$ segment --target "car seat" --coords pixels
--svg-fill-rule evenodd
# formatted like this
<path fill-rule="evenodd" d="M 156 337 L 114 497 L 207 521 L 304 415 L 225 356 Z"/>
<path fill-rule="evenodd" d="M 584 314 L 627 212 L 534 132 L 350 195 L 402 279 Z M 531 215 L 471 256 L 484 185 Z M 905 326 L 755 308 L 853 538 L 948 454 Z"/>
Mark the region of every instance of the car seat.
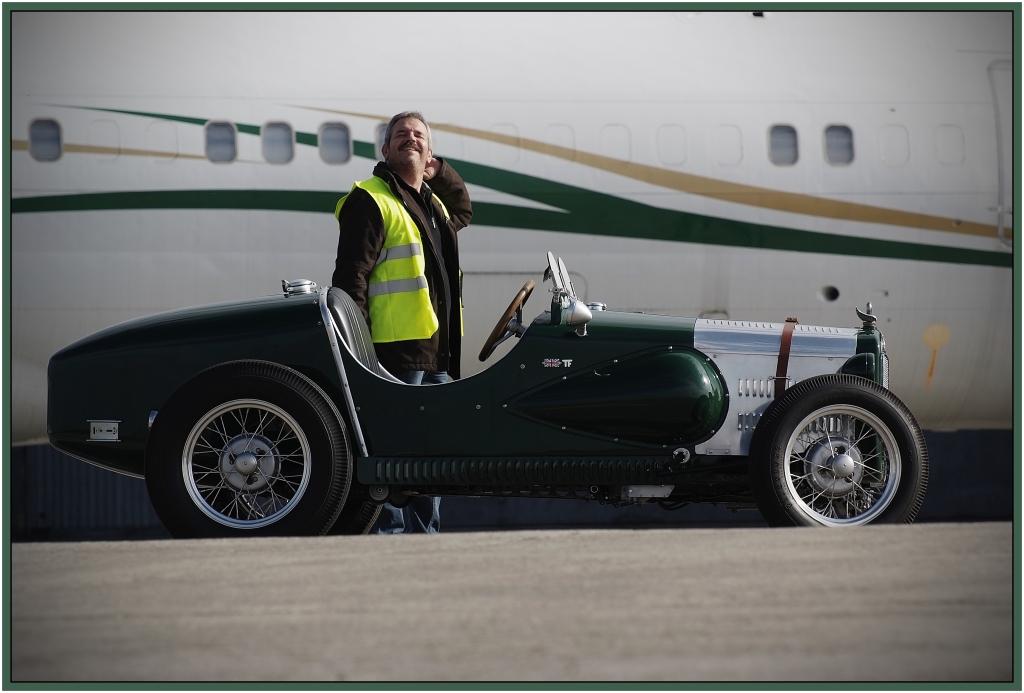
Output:
<path fill-rule="evenodd" d="M 376 356 L 369 328 L 359 308 L 346 292 L 336 287 L 331 287 L 327 293 L 327 304 L 337 333 L 354 358 L 371 373 L 391 382 L 401 382 L 381 366 Z"/>

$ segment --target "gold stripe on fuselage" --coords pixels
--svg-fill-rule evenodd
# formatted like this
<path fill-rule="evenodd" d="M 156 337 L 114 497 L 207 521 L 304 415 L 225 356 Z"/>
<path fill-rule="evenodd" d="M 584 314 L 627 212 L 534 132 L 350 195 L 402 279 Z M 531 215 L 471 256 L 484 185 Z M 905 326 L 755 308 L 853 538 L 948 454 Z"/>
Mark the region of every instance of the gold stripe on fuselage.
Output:
<path fill-rule="evenodd" d="M 156 158 L 173 159 L 177 158 L 197 160 L 203 160 L 207 158 L 202 155 L 185 154 L 147 150 L 89 145 L 83 145 L 67 143 L 62 146 L 63 152 L 94 154 L 136 156 L 148 156 Z M 26 140 L 12 140 L 12 151 L 29 151 L 29 145 Z"/>
<path fill-rule="evenodd" d="M 430 123 L 432 129 L 507 145 L 578 163 L 661 187 L 710 198 L 762 208 L 826 218 L 924 229 L 995 238 L 999 234 L 996 226 L 929 215 L 890 209 L 734 183 L 620 160 L 534 140 L 460 126 Z M 373 119 L 387 122 L 389 117 L 355 112 L 303 106 L 297 106 L 306 109 Z M 1007 238 L 1011 238 L 1012 228 L 1003 230 Z"/>

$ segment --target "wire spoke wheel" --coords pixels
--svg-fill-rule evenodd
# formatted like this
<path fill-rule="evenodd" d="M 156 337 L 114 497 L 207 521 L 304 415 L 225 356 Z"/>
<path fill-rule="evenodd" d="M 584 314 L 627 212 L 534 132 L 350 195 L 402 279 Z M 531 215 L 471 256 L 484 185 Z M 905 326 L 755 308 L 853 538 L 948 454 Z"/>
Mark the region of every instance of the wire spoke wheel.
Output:
<path fill-rule="evenodd" d="M 927 446 L 920 427 L 906 405 L 890 391 L 869 379 L 846 374 L 829 374 L 809 378 L 794 385 L 768 407 L 754 431 L 750 446 L 749 473 L 752 494 L 765 521 L 772 526 L 850 527 L 872 523 L 912 523 L 922 506 L 929 474 Z"/>
<path fill-rule="evenodd" d="M 836 405 L 817 410 L 798 424 L 785 452 L 788 487 L 801 509 L 822 525 L 837 526 L 867 523 L 880 514 L 890 503 L 898 487 L 901 473 L 901 456 L 893 434 L 878 417 L 862 408 L 846 405 Z"/>
<path fill-rule="evenodd" d="M 146 453 L 146 484 L 155 512 L 173 537 L 184 538 L 257 536 L 324 535 L 345 506 L 352 480 L 352 459 L 344 420 L 327 394 L 306 376 L 281 364 L 251 360 L 222 363 L 199 373 L 179 388 L 167 401 L 154 422 Z"/>
<path fill-rule="evenodd" d="M 233 528 L 252 529 L 265 526 L 279 520 L 298 504 L 308 485 L 311 467 L 310 446 L 301 428 L 289 414 L 274 404 L 262 400 L 246 399 L 230 401 L 208 412 L 195 426 L 187 439 L 182 456 L 182 472 L 188 493 L 201 511 L 216 522 Z"/>

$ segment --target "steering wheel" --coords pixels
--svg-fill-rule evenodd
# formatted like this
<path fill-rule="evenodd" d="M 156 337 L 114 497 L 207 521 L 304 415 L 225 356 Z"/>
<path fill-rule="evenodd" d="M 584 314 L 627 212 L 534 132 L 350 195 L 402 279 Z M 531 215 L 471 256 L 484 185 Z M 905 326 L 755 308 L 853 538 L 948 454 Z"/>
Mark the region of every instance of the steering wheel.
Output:
<path fill-rule="evenodd" d="M 482 363 L 490 356 L 498 345 L 513 335 L 519 333 L 519 328 L 522 323 L 522 306 L 526 303 L 536 284 L 533 280 L 528 280 L 512 301 L 486 340 L 479 354 L 479 359 Z"/>

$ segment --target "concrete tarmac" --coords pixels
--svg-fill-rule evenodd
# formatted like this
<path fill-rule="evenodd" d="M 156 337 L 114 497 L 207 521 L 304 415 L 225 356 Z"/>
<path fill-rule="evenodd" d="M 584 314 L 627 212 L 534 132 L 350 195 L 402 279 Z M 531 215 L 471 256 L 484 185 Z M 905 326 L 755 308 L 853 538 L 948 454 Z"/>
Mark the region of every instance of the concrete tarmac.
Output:
<path fill-rule="evenodd" d="M 11 677 L 14 682 L 135 681 L 1008 681 L 1013 679 L 1013 535 L 1010 523 L 869 526 L 851 530 L 771 529 L 767 528 L 525 531 L 396 536 L 35 544 L 11 546 Z"/>

